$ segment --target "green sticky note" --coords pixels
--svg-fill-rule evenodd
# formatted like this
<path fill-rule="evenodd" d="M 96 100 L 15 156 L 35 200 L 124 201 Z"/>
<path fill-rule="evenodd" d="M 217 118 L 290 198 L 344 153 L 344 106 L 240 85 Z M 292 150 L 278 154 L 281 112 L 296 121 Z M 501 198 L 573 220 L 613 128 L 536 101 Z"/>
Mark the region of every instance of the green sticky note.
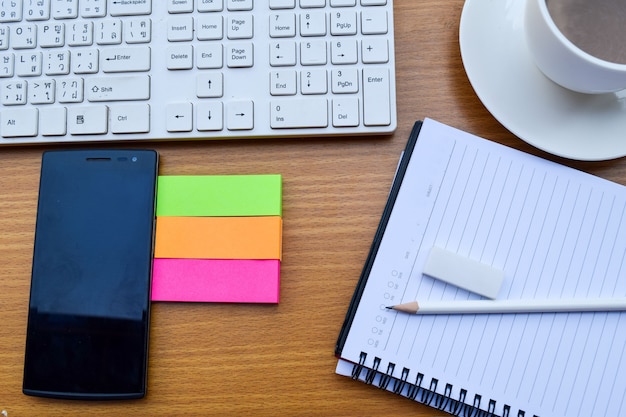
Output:
<path fill-rule="evenodd" d="M 223 176 L 158 176 L 157 205 L 157 216 L 282 216 L 282 175 L 225 175 Z"/>

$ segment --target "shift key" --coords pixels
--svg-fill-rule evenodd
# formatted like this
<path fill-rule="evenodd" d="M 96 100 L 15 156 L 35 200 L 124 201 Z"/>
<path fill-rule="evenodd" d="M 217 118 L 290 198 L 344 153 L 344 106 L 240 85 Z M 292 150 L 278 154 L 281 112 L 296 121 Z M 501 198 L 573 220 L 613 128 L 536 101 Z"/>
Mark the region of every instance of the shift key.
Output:
<path fill-rule="evenodd" d="M 88 101 L 93 102 L 123 101 L 144 100 L 150 99 L 150 77 L 145 74 L 140 76 L 109 77 L 95 78 L 89 78 L 85 80 L 85 91 Z"/>

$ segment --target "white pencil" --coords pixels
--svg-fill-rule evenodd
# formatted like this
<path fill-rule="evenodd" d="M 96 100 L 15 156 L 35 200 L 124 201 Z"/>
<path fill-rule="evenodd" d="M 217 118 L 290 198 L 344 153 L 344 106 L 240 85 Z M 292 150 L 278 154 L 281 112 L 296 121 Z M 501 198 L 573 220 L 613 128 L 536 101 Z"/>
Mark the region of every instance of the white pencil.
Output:
<path fill-rule="evenodd" d="M 389 309 L 412 314 L 491 314 L 514 313 L 544 313 L 567 312 L 578 312 L 621 311 L 626 310 L 626 297 L 620 298 L 590 298 L 568 299 L 539 299 L 471 300 L 456 300 L 411 302 L 387 307 Z"/>

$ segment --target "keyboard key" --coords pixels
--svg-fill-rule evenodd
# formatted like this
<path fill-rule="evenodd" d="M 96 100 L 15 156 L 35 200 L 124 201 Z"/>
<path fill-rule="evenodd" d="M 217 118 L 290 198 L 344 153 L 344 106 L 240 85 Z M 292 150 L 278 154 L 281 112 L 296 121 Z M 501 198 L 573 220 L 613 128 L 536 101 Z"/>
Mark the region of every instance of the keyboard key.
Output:
<path fill-rule="evenodd" d="M 279 42 L 275 42 L 270 45 L 270 64 L 272 67 L 283 66 L 292 66 L 296 65 L 296 43 L 292 41 L 283 41 Z"/>
<path fill-rule="evenodd" d="M 275 100 L 270 102 L 270 125 L 272 129 L 291 128 L 310 128 L 317 127 L 319 128 L 328 126 L 328 101 L 324 98 L 309 98 L 305 99 Z"/>
<path fill-rule="evenodd" d="M 223 9 L 223 0 L 197 0 L 197 10 L 200 12 L 215 12 L 222 11 Z"/>
<path fill-rule="evenodd" d="M 381 11 L 376 8 L 364 10 L 361 14 L 361 33 L 366 34 L 384 34 L 388 32 L 388 19 L 386 11 Z"/>
<path fill-rule="evenodd" d="M 104 17 L 106 14 L 106 0 L 80 0 L 80 13 L 81 17 L 85 18 Z"/>
<path fill-rule="evenodd" d="M 325 40 L 308 40 L 301 43 L 300 46 L 300 59 L 302 65 L 326 65 L 327 61 L 327 46 Z"/>
<path fill-rule="evenodd" d="M 219 131 L 223 129 L 223 106 L 222 102 L 216 101 L 203 101 L 197 104 L 197 129 L 200 131 Z"/>
<path fill-rule="evenodd" d="M 313 94 L 325 94 L 328 92 L 327 79 L 327 71 L 324 69 L 313 69 L 304 71 L 300 72 L 301 86 L 301 93 L 306 95 Z"/>
<path fill-rule="evenodd" d="M 55 107 L 45 106 L 40 109 L 39 114 L 39 127 L 40 133 L 44 136 L 63 136 L 67 134 L 67 109 L 64 107 Z"/>
<path fill-rule="evenodd" d="M 45 24 L 40 26 L 39 41 L 39 45 L 44 48 L 50 48 L 61 47 L 65 45 L 65 23 L 55 23 L 53 24 Z"/>
<path fill-rule="evenodd" d="M 352 35 L 356 34 L 357 29 L 356 25 L 357 19 L 355 11 L 341 11 L 341 10 L 331 14 L 330 26 L 332 35 Z"/>
<path fill-rule="evenodd" d="M 38 125 L 37 120 L 38 110 L 35 108 L 13 108 L 9 109 L 5 109 L 0 115 L 1 137 L 33 137 L 37 135 L 38 131 Z"/>
<path fill-rule="evenodd" d="M 152 23 L 151 19 L 147 18 L 138 18 L 136 19 L 128 20 L 123 27 L 124 33 L 124 38 L 126 43 L 130 44 L 147 43 L 151 41 L 152 27 Z"/>
<path fill-rule="evenodd" d="M 109 7 L 111 17 L 112 16 L 124 16 L 147 15 L 151 13 L 152 7 L 152 0 L 140 0 L 136 1 L 111 1 Z M 164 1 L 162 0 L 155 0 L 158 1 Z"/>
<path fill-rule="evenodd" d="M 331 42 L 331 63 L 338 65 L 357 64 L 357 41 L 353 39 L 344 39 L 340 40 Z"/>
<path fill-rule="evenodd" d="M 254 63 L 254 49 L 252 43 L 235 43 L 227 45 L 226 50 L 226 60 L 228 68 L 235 68 L 252 67 Z"/>
<path fill-rule="evenodd" d="M 149 132 L 150 126 L 150 106 L 147 104 L 132 104 L 128 105 L 115 105 L 110 107 L 111 131 L 113 133 L 145 133 Z"/>
<path fill-rule="evenodd" d="M 122 24 L 121 20 L 115 19 L 99 21 L 96 28 L 96 43 L 99 45 L 111 45 L 120 44 L 122 40 Z"/>
<path fill-rule="evenodd" d="M 52 0 L 52 15 L 54 19 L 70 19 L 78 17 L 78 0 Z"/>
<path fill-rule="evenodd" d="M 202 69 L 217 69 L 223 67 L 223 54 L 222 47 L 221 43 L 208 43 L 206 44 L 202 44 L 196 48 L 196 64 L 197 68 Z"/>
<path fill-rule="evenodd" d="M 362 58 L 362 62 L 367 64 L 378 63 L 384 63 L 388 62 L 389 58 L 389 52 L 388 43 L 387 39 L 383 38 L 368 38 L 362 41 L 362 49 L 361 54 Z"/>
<path fill-rule="evenodd" d="M 30 52 L 24 53 L 16 54 L 15 71 L 18 76 L 26 77 L 37 76 L 42 75 L 43 57 L 41 52 Z"/>
<path fill-rule="evenodd" d="M 241 11 L 252 10 L 253 8 L 253 0 L 223 0 L 225 1 L 227 5 L 227 9 L 230 11 Z"/>
<path fill-rule="evenodd" d="M 83 101 L 84 94 L 83 89 L 84 82 L 82 78 L 62 78 L 57 83 L 57 94 L 56 92 L 57 101 L 61 103 L 79 103 Z"/>
<path fill-rule="evenodd" d="M 33 21 L 48 20 L 50 17 L 50 0 L 40 0 L 36 1 L 29 1 L 24 11 L 25 15 L 25 19 L 29 21 Z"/>
<path fill-rule="evenodd" d="M 270 94 L 274 96 L 283 95 L 295 95 L 297 91 L 297 75 L 296 71 L 275 71 L 270 74 Z"/>
<path fill-rule="evenodd" d="M 55 102 L 56 82 L 54 79 L 47 79 L 43 80 L 33 80 L 30 84 L 28 90 L 28 102 L 32 104 L 51 104 Z"/>
<path fill-rule="evenodd" d="M 196 21 L 196 35 L 198 40 L 218 40 L 223 38 L 223 19 L 221 15 L 217 14 L 210 14 L 206 15 L 201 15 Z"/>
<path fill-rule="evenodd" d="M 8 50 L 9 48 L 9 28 L 7 27 L 0 26 L 0 50 Z"/>
<path fill-rule="evenodd" d="M 227 116 L 226 114 L 227 129 L 232 130 L 251 130 L 254 126 L 254 106 L 252 101 L 248 100 L 241 100 L 237 101 L 234 101 L 227 103 Z"/>
<path fill-rule="evenodd" d="M 272 9 L 291 9 L 295 8 L 295 4 L 296 0 L 269 0 L 269 7 Z"/>
<path fill-rule="evenodd" d="M 14 73 L 14 64 L 15 58 L 14 54 L 10 53 L 0 54 L 0 78 L 4 78 L 13 77 Z"/>
<path fill-rule="evenodd" d="M 193 0 L 167 0 L 167 7 L 169 13 L 191 13 L 193 10 Z"/>
<path fill-rule="evenodd" d="M 107 106 L 82 106 L 78 107 L 70 107 L 68 110 L 68 130 L 71 135 L 80 135 L 93 134 L 95 135 L 107 133 L 108 129 L 108 110 Z"/>
<path fill-rule="evenodd" d="M 9 1 L 2 1 L 1 4 L 2 8 L 0 11 L 0 23 L 11 22 L 18 22 L 22 20 L 22 0 L 13 0 Z"/>
<path fill-rule="evenodd" d="M 166 120 L 167 130 L 170 132 L 190 132 L 193 127 L 193 107 L 191 103 L 171 103 L 166 106 Z"/>
<path fill-rule="evenodd" d="M 31 49 L 37 47 L 37 26 L 34 24 L 22 24 L 24 25 L 15 26 L 13 31 L 10 35 L 11 41 L 11 46 L 15 49 Z"/>
<path fill-rule="evenodd" d="M 185 41 L 189 41 L 193 39 L 193 17 L 189 15 L 183 15 L 170 18 L 167 23 L 167 33 L 168 41 L 172 42 Z"/>
<path fill-rule="evenodd" d="M 15 81 L 7 81 L 2 84 L 1 93 L 1 97 L 2 104 L 7 106 L 20 105 L 26 104 L 27 96 L 27 82 L 23 80 L 19 80 Z"/>
<path fill-rule="evenodd" d="M 71 62 L 72 72 L 78 74 L 97 73 L 99 70 L 99 53 L 98 49 L 81 49 L 76 52 L 72 56 Z"/>
<path fill-rule="evenodd" d="M 90 78 L 85 80 L 85 89 L 87 96 L 87 100 L 91 102 L 119 101 L 142 100 L 147 100 L 150 96 L 150 77 L 142 75 L 140 76 L 108 77 Z"/>
<path fill-rule="evenodd" d="M 44 55 L 44 71 L 46 75 L 64 75 L 69 74 L 70 70 L 70 51 L 66 50 L 54 50 L 53 52 L 49 52 Z"/>
<path fill-rule="evenodd" d="M 111 48 L 104 50 L 101 56 L 102 61 L 101 70 L 106 73 L 121 72 L 125 72 L 148 71 L 151 67 L 151 51 L 149 47 L 133 47 L 131 48 Z"/>
<path fill-rule="evenodd" d="M 390 87 L 389 70 L 385 68 L 367 68 L 363 70 L 363 90 L 364 112 L 364 124 L 369 126 L 376 125 L 388 125 L 391 123 L 390 104 Z"/>
<path fill-rule="evenodd" d="M 189 69 L 193 68 L 193 46 L 188 44 L 173 44 L 167 48 L 167 68 L 171 70 L 180 70 Z"/>
<path fill-rule="evenodd" d="M 89 46 L 93 44 L 94 29 L 93 28 L 93 22 L 90 21 L 86 22 L 68 24 L 67 31 L 68 32 L 67 39 L 67 44 L 70 46 Z"/>
<path fill-rule="evenodd" d="M 326 23 L 326 13 L 319 11 L 309 11 L 300 15 L 300 35 L 304 37 L 311 36 L 325 36 L 327 32 Z"/>
<path fill-rule="evenodd" d="M 338 127 L 353 127 L 359 125 L 359 102 L 357 98 L 340 98 L 334 99 L 332 104 L 333 126 Z"/>
<path fill-rule="evenodd" d="M 221 72 L 210 72 L 208 73 L 202 73 L 197 76 L 197 80 L 196 91 L 197 97 L 202 98 L 215 98 L 223 96 L 223 76 Z"/>
<path fill-rule="evenodd" d="M 326 5 L 326 0 L 299 0 L 301 9 L 302 8 L 318 8 L 325 7 Z"/>
<path fill-rule="evenodd" d="M 228 39 L 252 39 L 254 31 L 253 15 L 249 14 L 245 14 L 243 15 L 232 15 L 227 18 L 227 34 Z"/>
<path fill-rule="evenodd" d="M 283 37 L 294 37 L 296 34 L 296 19 L 295 14 L 291 13 L 278 13 L 270 15 L 269 21 L 270 20 L 269 24 L 270 28 L 269 33 L 270 37 L 274 38 Z"/>
<path fill-rule="evenodd" d="M 357 93 L 359 90 L 359 82 L 358 71 L 353 68 L 346 68 L 344 69 L 337 69 L 332 71 L 332 92 L 336 94 L 342 94 Z"/>

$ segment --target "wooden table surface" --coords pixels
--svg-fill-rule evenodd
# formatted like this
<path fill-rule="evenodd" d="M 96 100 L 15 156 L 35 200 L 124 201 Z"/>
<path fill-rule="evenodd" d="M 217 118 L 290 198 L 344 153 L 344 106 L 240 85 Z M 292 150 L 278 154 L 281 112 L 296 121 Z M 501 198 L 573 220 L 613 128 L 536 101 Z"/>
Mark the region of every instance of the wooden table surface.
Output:
<path fill-rule="evenodd" d="M 334 344 L 381 214 L 399 156 L 415 120 L 430 117 L 478 135 L 626 184 L 626 158 L 607 162 L 578 162 L 559 159 L 536 150 L 510 133 L 489 114 L 475 94 L 464 72 L 457 39 L 463 0 L 395 0 L 398 130 L 392 136 L 362 139 L 323 139 L 163 143 L 149 144 L 161 153 L 161 175 L 184 174 L 192 175 L 281 173 L 284 181 L 284 230 L 281 296 L 279 305 L 154 304 L 152 315 L 148 394 L 143 400 L 120 402 L 81 402 L 52 400 L 24 396 L 21 389 L 33 240 L 41 154 L 45 147 L 0 147 L 0 405 L 0 410 L 10 417 L 42 415 L 135 415 L 168 416 L 192 415 L 317 416 L 444 416 L 441 412 L 334 374 Z"/>

